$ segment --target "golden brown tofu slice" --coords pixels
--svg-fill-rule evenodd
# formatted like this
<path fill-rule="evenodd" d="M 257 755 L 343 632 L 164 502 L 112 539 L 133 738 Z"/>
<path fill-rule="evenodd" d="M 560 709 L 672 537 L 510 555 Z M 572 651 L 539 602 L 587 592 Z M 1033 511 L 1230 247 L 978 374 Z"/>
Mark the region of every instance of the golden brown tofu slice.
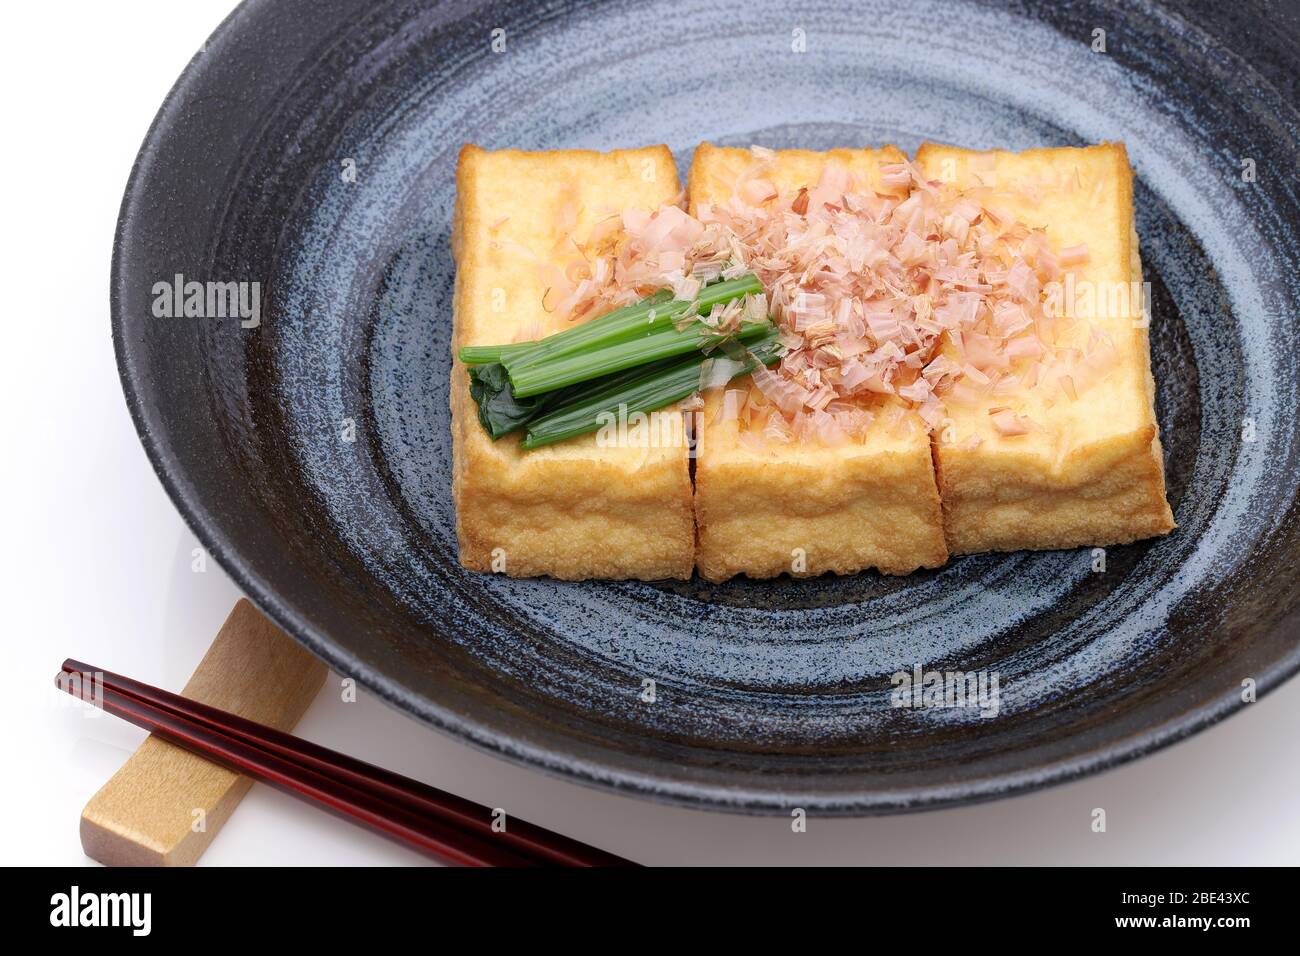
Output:
<path fill-rule="evenodd" d="M 696 563 L 701 576 L 716 582 L 742 573 L 760 579 L 786 573 L 800 576 L 834 572 L 847 575 L 871 567 L 897 575 L 943 564 L 947 558 L 927 427 L 892 395 L 876 401 L 871 429 L 860 439 L 834 446 L 813 442 L 753 446 L 740 440 L 741 421 L 721 417 L 722 389 L 705 395 L 696 465 L 695 506 L 698 537 Z M 895 147 L 878 149 L 839 149 L 826 152 L 779 150 L 764 177 L 785 193 L 816 185 L 827 162 L 840 162 L 852 171 L 856 191 L 890 192 L 881 185 L 880 165 L 905 159 Z M 732 197 L 737 180 L 756 159 L 749 150 L 716 147 L 704 142 L 698 147 L 691 170 L 688 194 L 692 213 L 704 202 L 723 202 Z M 748 378 L 733 382 L 728 388 L 754 388 Z"/>
<path fill-rule="evenodd" d="M 529 451 L 521 451 L 517 434 L 492 441 L 478 421 L 465 367 L 455 359 L 451 379 L 454 461 L 453 489 L 461 563 L 472 570 L 501 572 L 516 577 L 547 575 L 562 579 L 689 578 L 694 565 L 694 530 L 687 441 L 624 442 L 620 448 L 589 435 Z M 530 340 L 568 326 L 543 307 L 543 265 L 571 252 L 568 236 L 584 237 L 597 222 L 632 208 L 653 210 L 679 196 L 680 186 L 671 152 L 664 146 L 614 151 L 492 152 L 470 145 L 462 149 L 457 175 L 458 194 L 452 241 L 457 268 L 454 302 L 453 353 L 466 346 Z M 655 428 L 655 436 L 681 434 L 681 429 Z M 655 414 L 681 416 L 680 409 Z M 576 209 L 576 228 L 568 229 Z"/>
<path fill-rule="evenodd" d="M 992 188 L 984 204 L 1033 228 L 1043 228 L 1054 251 L 1086 243 L 1087 261 L 1069 267 L 1058 291 L 1057 345 L 1085 351 L 1106 337 L 1114 347 L 1095 380 L 1075 390 L 1052 380 L 948 405 L 946 427 L 935 436 L 935 455 L 948 549 L 954 553 L 1117 544 L 1166 533 L 1176 526 L 1166 499 L 1146 323 L 1142 316 L 1141 269 L 1132 203 L 1132 174 L 1123 144 L 983 153 L 926 143 L 915 158 L 925 177 L 949 189 Z M 993 415 L 1005 407 L 1026 423 L 1026 434 L 1007 435 L 995 427 Z"/>

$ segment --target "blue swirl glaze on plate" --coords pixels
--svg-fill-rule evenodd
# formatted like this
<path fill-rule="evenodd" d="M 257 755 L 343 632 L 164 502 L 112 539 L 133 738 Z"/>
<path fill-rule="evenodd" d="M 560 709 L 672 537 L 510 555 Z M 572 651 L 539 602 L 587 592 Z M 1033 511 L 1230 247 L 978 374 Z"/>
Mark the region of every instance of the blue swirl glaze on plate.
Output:
<path fill-rule="evenodd" d="M 887 812 L 997 796 L 1109 765 L 1187 734 L 1239 706 L 1243 678 L 1267 689 L 1295 670 L 1297 445 L 1296 105 L 1251 66 L 1245 33 L 1211 37 L 1162 7 L 1029 6 L 1017 16 L 986 4 L 812 3 L 793 15 L 774 3 L 631 6 L 339 4 L 306 21 L 289 4 L 252 3 L 232 15 L 165 104 L 128 190 L 114 273 L 115 329 L 125 386 L 146 445 L 183 513 L 259 603 L 313 650 L 414 715 L 491 749 L 583 780 L 678 802 L 751 811 Z M 667 141 L 685 172 L 697 141 L 819 148 L 892 142 L 909 151 L 928 138 L 974 147 L 1016 148 L 1124 139 L 1138 175 L 1138 228 L 1154 301 L 1152 337 L 1170 493 L 1180 529 L 1167 539 L 1108 550 L 1106 572 L 1094 574 L 1089 550 L 968 557 L 908 578 L 576 584 L 466 574 L 455 562 L 447 395 L 453 266 L 448 245 L 456 153 L 465 141 L 491 148 L 606 148 Z M 177 271 L 220 278 L 262 277 L 274 290 L 262 329 L 213 324 L 160 328 L 140 309 L 142 281 Z M 1002 708 L 994 719 L 967 709 L 892 709 L 889 674 L 915 665 L 999 673 Z M 646 45 L 646 23 L 680 24 L 682 36 Z M 236 69 L 274 51 L 281 59 L 251 82 Z M 163 213 L 168 202 L 194 211 L 194 221 L 179 227 Z M 231 135 L 193 143 L 196 120 Z M 492 28 L 506 29 L 505 52 L 489 49 Z M 643 678 L 657 682 L 657 702 L 640 700 Z M 1240 159 L 1255 159 L 1257 180 L 1242 181 Z M 1106 29 L 1107 53 L 1092 52 L 1095 28 Z M 344 420 L 357 422 L 356 442 L 339 439 Z M 355 182 L 339 176 L 343 159 L 355 161 Z M 792 50 L 793 30 L 804 30 L 806 53 Z M 238 90 L 240 107 L 208 94 Z"/>

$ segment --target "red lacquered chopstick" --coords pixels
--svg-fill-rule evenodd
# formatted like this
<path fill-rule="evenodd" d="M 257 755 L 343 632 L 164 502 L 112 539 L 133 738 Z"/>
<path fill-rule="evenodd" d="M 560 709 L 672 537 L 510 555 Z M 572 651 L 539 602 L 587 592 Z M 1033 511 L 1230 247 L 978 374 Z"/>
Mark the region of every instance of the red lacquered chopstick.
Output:
<path fill-rule="evenodd" d="M 218 709 L 70 659 L 56 681 L 63 690 L 85 697 L 86 681 L 98 680 L 104 709 L 248 776 L 254 777 L 448 861 L 468 865 L 513 866 L 546 865 L 589 866 L 627 866 L 636 864 L 540 827 L 510 819 L 504 832 L 492 832 L 489 809 L 385 770 Z M 81 676 L 79 688 L 66 679 L 71 673 Z"/>
<path fill-rule="evenodd" d="M 429 815 L 529 857 L 538 857 L 537 862 L 568 866 L 627 866 L 629 861 L 527 822 L 510 819 L 504 832 L 492 832 L 490 809 L 356 759 L 224 711 L 111 672 L 102 671 L 70 658 L 64 664 L 64 672 L 102 675 L 105 686 L 174 713 L 328 777 L 366 791 L 376 792 L 418 814 Z"/>
<path fill-rule="evenodd" d="M 494 846 L 442 822 L 422 818 L 357 789 L 343 785 L 177 715 L 111 689 L 106 684 L 97 690 L 97 702 L 107 711 L 235 771 L 270 784 L 304 800 L 312 801 L 339 815 L 415 847 L 446 862 L 472 866 L 535 866 L 538 862 L 500 846 Z M 74 693 L 69 681 L 60 685 Z"/>

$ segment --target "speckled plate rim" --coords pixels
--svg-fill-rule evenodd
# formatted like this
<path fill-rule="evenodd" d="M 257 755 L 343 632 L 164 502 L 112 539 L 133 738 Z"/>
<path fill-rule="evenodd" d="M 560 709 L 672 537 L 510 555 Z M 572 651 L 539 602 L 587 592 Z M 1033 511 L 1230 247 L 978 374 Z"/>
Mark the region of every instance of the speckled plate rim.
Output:
<path fill-rule="evenodd" d="M 255 16 L 261 0 L 244 0 L 215 29 L 172 86 L 150 126 L 131 169 L 116 224 L 110 271 L 110 316 L 115 359 L 127 407 L 150 464 L 185 523 L 237 586 L 273 621 L 336 671 L 348 674 L 390 706 L 476 748 L 580 784 L 688 808 L 745 813 L 778 813 L 796 805 L 829 816 L 866 816 L 940 809 L 1006 798 L 1073 781 L 1115 767 L 1173 745 L 1239 711 L 1239 696 L 1233 690 L 1174 719 L 1099 748 L 1094 752 L 1025 771 L 978 777 L 950 786 L 827 794 L 710 786 L 702 783 L 668 781 L 527 745 L 488 728 L 393 683 L 315 628 L 303 613 L 286 602 L 225 541 L 211 513 L 186 491 L 183 477 L 148 425 L 140 383 L 134 377 L 124 334 L 123 291 L 139 280 L 127 263 L 145 174 L 158 154 L 158 144 L 172 131 L 182 99 L 205 82 L 204 54 L 214 42 L 228 40 L 243 19 Z M 1257 698 L 1262 698 L 1300 671 L 1300 622 L 1287 620 L 1297 645 L 1257 678 Z"/>

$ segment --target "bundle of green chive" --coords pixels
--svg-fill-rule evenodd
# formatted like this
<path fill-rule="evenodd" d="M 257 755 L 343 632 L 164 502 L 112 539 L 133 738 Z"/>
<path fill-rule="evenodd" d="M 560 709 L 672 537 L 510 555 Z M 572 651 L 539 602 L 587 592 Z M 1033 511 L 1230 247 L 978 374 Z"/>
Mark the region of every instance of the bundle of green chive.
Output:
<path fill-rule="evenodd" d="M 694 317 L 741 297 L 762 292 L 758 277 L 749 274 L 705 285 L 693 301 L 672 300 L 668 289 L 621 309 L 534 342 L 461 348 L 460 359 L 469 366 L 470 388 L 483 427 L 494 440 L 523 428 L 522 448 L 531 449 L 599 430 L 609 415 L 647 413 L 682 400 L 700 389 L 702 377 L 716 384 L 717 368 L 729 379 L 752 372 L 759 362 L 771 366 L 782 354 L 776 327 L 769 321 L 743 322 L 727 335 Z M 726 366 L 712 365 L 718 352 L 732 358 Z"/>

